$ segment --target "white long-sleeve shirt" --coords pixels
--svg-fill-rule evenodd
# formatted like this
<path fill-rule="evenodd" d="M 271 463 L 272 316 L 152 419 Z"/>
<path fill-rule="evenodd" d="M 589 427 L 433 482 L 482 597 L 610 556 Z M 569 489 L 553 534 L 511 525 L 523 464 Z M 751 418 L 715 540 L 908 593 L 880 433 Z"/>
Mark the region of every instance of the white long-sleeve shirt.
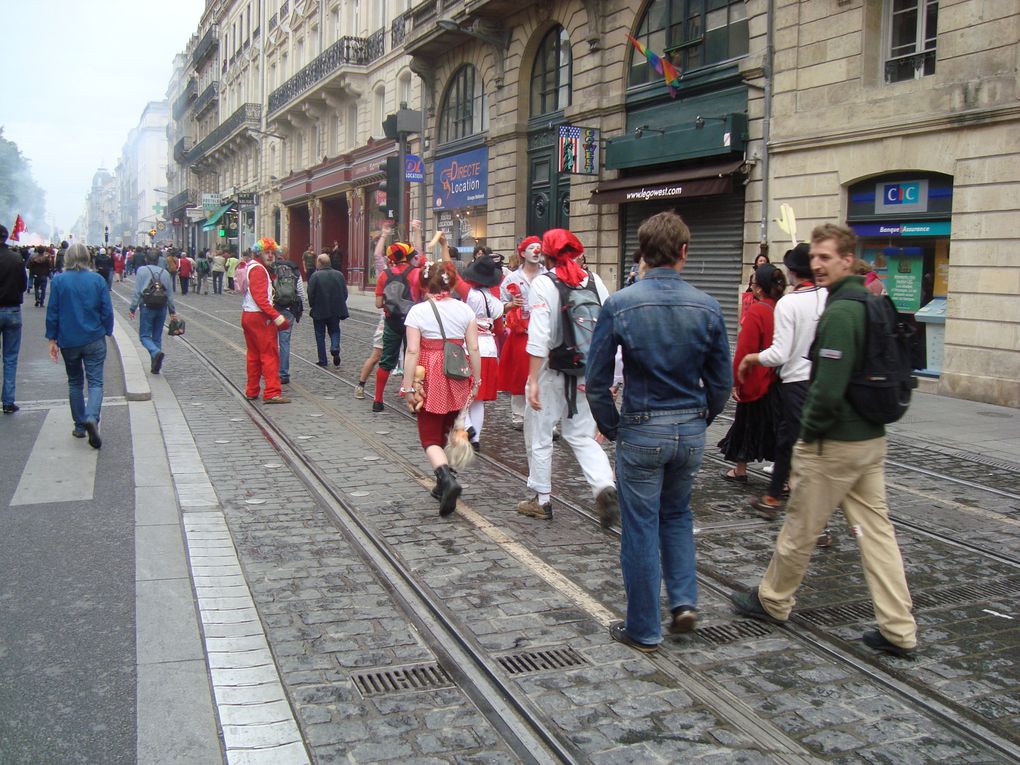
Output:
<path fill-rule="evenodd" d="M 530 318 L 527 347 L 527 354 L 538 357 L 547 358 L 551 350 L 562 342 L 562 329 L 559 293 L 558 289 L 551 279 L 543 274 L 532 281 L 528 299 Z M 600 303 L 604 304 L 609 296 L 608 291 L 598 274 L 592 273 L 590 278 L 594 279 Z M 578 286 L 587 287 L 589 277 L 586 277 Z"/>
<path fill-rule="evenodd" d="M 789 293 L 777 301 L 774 312 L 774 329 L 771 347 L 759 352 L 759 363 L 767 367 L 780 367 L 779 376 L 784 383 L 806 381 L 810 378 L 811 364 L 808 353 L 815 336 L 817 324 L 826 304 L 827 292 L 826 288 L 817 287 Z"/>

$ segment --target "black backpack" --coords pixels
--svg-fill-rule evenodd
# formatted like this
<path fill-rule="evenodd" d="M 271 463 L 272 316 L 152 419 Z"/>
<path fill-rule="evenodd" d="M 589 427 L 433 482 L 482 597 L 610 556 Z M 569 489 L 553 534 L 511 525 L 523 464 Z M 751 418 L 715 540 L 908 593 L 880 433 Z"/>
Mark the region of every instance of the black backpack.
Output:
<path fill-rule="evenodd" d="M 168 297 L 167 292 L 160 280 L 159 276 L 163 269 L 156 271 L 149 267 L 150 273 L 152 277 L 149 283 L 142 292 L 142 302 L 146 308 L 162 308 L 167 306 L 168 302 Z"/>
<path fill-rule="evenodd" d="M 565 394 L 568 406 L 568 420 L 577 412 L 576 404 L 577 388 L 576 378 L 584 376 L 593 333 L 602 306 L 593 275 L 586 270 L 588 281 L 585 287 L 570 287 L 552 273 L 545 274 L 557 288 L 559 294 L 562 335 L 561 343 L 550 351 L 548 363 L 550 369 L 561 372 L 564 376 Z"/>
<path fill-rule="evenodd" d="M 847 397 L 856 412 L 867 421 L 877 424 L 888 424 L 898 421 L 909 408 L 911 391 L 918 386 L 913 371 L 910 343 L 915 331 L 913 327 L 899 319 L 895 306 L 888 296 L 842 290 L 829 297 L 829 301 L 843 299 L 864 303 L 865 315 L 865 336 L 863 353 L 847 389 Z"/>
<path fill-rule="evenodd" d="M 413 305 L 411 289 L 407 276 L 412 268 L 408 267 L 398 274 L 391 269 L 384 270 L 387 276 L 385 285 L 383 289 L 383 305 L 387 313 L 387 320 L 393 327 L 398 328 L 402 327 L 408 313 Z"/>

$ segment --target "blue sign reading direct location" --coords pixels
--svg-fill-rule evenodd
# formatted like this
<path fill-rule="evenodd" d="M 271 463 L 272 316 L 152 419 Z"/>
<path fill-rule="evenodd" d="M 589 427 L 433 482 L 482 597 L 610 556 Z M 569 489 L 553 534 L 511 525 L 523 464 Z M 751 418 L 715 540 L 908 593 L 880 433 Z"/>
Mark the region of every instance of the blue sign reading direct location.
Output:
<path fill-rule="evenodd" d="M 433 167 L 434 177 L 433 205 L 434 209 L 456 209 L 487 204 L 487 193 L 488 151 L 485 147 L 435 160 Z"/>
<path fill-rule="evenodd" d="M 405 157 L 405 166 L 404 170 L 405 176 L 405 180 L 409 182 L 424 182 L 424 172 L 423 163 L 421 157 L 413 154 L 407 154 Z"/>

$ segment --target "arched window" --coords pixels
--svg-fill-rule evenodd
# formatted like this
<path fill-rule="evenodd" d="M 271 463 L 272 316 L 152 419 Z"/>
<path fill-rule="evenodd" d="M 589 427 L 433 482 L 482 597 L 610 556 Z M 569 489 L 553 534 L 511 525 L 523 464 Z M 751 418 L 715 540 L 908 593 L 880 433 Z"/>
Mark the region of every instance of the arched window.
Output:
<path fill-rule="evenodd" d="M 746 55 L 748 51 L 748 31 L 745 0 L 653 0 L 647 8 L 635 36 L 648 50 L 667 57 L 681 73 L 703 66 Z M 641 85 L 662 78 L 651 67 L 646 58 L 632 49 L 628 86 Z"/>
<path fill-rule="evenodd" d="M 450 142 L 464 137 L 486 131 L 488 126 L 487 100 L 481 81 L 474 66 L 466 65 L 457 71 L 451 80 L 447 89 L 440 114 L 439 133 L 439 143 Z"/>
<path fill-rule="evenodd" d="M 385 100 L 386 92 L 384 84 L 380 84 L 375 88 L 372 109 L 373 135 L 378 136 L 382 136 L 382 123 L 385 112 Z"/>
<path fill-rule="evenodd" d="M 562 110 L 571 104 L 572 60 L 569 37 L 563 27 L 555 27 L 543 39 L 535 60 L 531 83 L 530 116 L 534 117 Z"/>

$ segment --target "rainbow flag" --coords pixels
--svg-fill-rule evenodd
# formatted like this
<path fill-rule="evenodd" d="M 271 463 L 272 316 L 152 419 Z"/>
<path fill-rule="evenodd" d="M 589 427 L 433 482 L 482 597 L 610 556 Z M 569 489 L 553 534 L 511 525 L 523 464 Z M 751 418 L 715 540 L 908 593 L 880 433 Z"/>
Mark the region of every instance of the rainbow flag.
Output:
<path fill-rule="evenodd" d="M 636 49 L 639 52 L 646 58 L 654 70 L 664 78 L 666 84 L 669 89 L 671 97 L 675 99 L 677 96 L 676 88 L 681 80 L 681 74 L 672 64 L 669 60 L 662 58 L 652 51 L 648 50 L 641 42 L 627 34 L 627 38 Z"/>

